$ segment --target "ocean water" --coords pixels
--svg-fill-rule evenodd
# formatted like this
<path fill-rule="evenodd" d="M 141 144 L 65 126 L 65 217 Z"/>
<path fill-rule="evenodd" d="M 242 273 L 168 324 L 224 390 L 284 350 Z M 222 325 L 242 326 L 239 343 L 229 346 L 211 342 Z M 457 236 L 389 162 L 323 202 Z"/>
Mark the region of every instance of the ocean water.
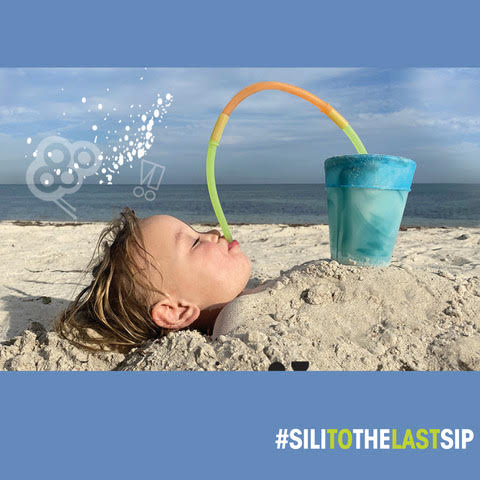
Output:
<path fill-rule="evenodd" d="M 206 185 L 161 185 L 153 201 L 148 201 L 143 197 L 137 198 L 133 193 L 134 185 L 83 185 L 76 193 L 63 197 L 75 210 L 76 220 L 54 202 L 41 200 L 33 195 L 27 185 L 0 185 L 0 220 L 109 221 L 118 216 L 123 207 L 128 206 L 140 217 L 156 214 L 169 214 L 190 223 L 217 223 Z M 237 184 L 233 185 L 217 185 L 217 192 L 228 224 L 243 223 L 324 224 L 328 223 L 326 188 L 324 184 Z M 480 184 L 413 184 L 407 199 L 401 226 L 480 226 Z"/>

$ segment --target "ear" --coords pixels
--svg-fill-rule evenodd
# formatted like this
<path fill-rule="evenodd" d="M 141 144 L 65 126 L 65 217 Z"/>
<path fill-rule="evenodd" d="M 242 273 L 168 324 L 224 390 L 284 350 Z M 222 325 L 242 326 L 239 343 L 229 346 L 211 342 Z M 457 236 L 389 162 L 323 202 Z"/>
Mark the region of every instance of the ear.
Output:
<path fill-rule="evenodd" d="M 194 322 L 200 316 L 200 308 L 195 304 L 187 302 L 178 302 L 174 299 L 166 297 L 158 302 L 152 307 L 151 314 L 153 320 L 155 324 L 161 327 L 174 330 L 183 328 Z"/>

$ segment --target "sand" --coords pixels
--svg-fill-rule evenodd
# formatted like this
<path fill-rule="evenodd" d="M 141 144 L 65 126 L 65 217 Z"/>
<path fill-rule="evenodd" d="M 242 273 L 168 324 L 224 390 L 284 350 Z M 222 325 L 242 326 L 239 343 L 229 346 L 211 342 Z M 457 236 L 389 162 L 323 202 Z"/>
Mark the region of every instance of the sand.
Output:
<path fill-rule="evenodd" d="M 249 288 L 263 285 L 264 291 L 240 297 L 222 312 L 222 330 L 217 328 L 215 339 L 193 331 L 180 331 L 147 343 L 125 355 L 114 353 L 92 353 L 78 349 L 49 330 L 52 320 L 91 279 L 82 275 L 104 223 L 18 222 L 0 222 L 0 251 L 3 265 L 0 300 L 0 370 L 267 370 L 273 362 L 280 362 L 290 371 L 294 361 L 308 361 L 308 370 L 480 370 L 480 228 L 447 227 L 443 228 L 401 228 L 390 266 L 381 268 L 341 265 L 329 259 L 328 226 L 253 225 L 231 225 L 232 233 L 251 260 L 252 270 Z M 206 230 L 213 226 L 193 224 L 195 229 Z"/>

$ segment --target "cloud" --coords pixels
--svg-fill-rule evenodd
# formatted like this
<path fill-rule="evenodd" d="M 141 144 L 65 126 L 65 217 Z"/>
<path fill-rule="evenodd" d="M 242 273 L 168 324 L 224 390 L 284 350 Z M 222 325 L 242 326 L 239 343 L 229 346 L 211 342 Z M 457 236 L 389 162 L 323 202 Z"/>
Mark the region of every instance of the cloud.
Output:
<path fill-rule="evenodd" d="M 480 116 L 468 116 L 458 117 L 452 116 L 446 113 L 438 115 L 412 108 L 406 108 L 399 111 L 384 113 L 362 113 L 358 114 L 358 118 L 366 124 L 372 125 L 376 124 L 393 128 L 420 128 L 424 127 L 439 128 L 444 130 L 459 131 L 466 133 L 480 133 Z"/>
<path fill-rule="evenodd" d="M 18 127 L 19 124 L 30 124 L 38 122 L 42 118 L 40 112 L 37 110 L 23 106 L 0 106 L 0 125 L 9 126 L 9 125 L 13 126 Z"/>

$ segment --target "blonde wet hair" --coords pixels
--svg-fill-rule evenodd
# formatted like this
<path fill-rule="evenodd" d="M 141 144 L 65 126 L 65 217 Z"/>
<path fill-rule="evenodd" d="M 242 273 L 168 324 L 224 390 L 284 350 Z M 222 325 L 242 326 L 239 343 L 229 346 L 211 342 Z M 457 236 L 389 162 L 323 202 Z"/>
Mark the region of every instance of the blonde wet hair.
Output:
<path fill-rule="evenodd" d="M 92 273 L 93 279 L 90 284 L 82 290 L 66 309 L 57 318 L 54 323 L 54 329 L 61 337 L 69 340 L 77 346 L 93 351 L 100 350 L 116 351 L 124 353 L 150 339 L 168 334 L 169 330 L 158 326 L 153 322 L 151 315 L 153 292 L 158 292 L 162 297 L 168 294 L 154 287 L 148 279 L 148 269 L 152 266 L 161 274 L 155 263 L 147 260 L 147 255 L 153 258 L 144 248 L 144 241 L 135 212 L 126 206 L 121 212 L 120 216 L 103 229 L 97 242 L 92 258 L 86 268 L 86 273 Z"/>

